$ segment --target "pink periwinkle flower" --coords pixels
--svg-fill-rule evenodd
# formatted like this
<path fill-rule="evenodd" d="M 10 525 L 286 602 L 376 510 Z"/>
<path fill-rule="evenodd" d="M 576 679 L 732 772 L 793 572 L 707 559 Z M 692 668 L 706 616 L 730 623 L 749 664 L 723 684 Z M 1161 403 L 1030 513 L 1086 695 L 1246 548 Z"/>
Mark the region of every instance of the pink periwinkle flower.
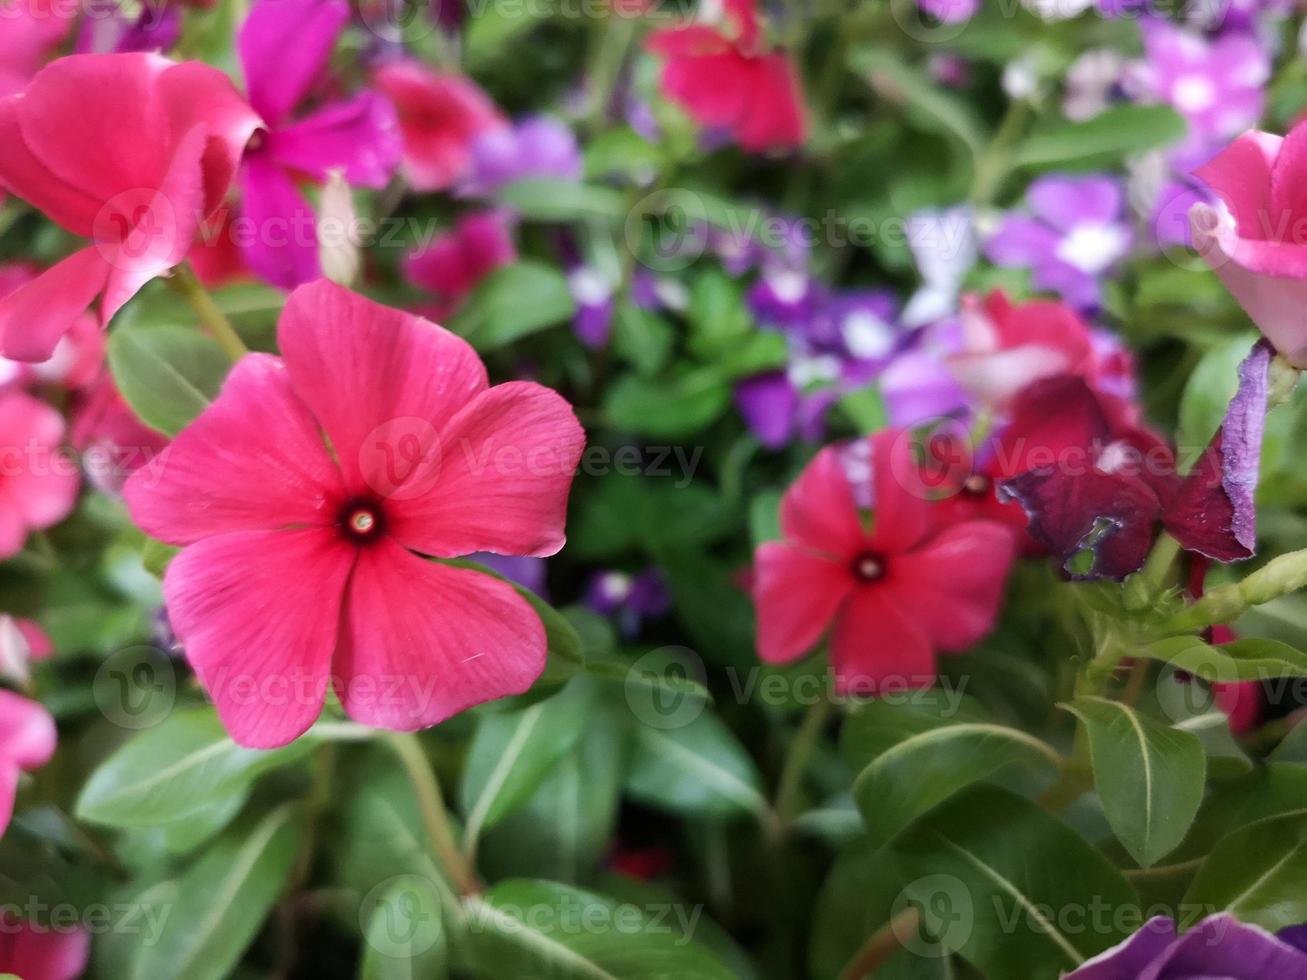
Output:
<path fill-rule="evenodd" d="M 820 451 L 782 498 L 780 513 L 782 541 L 765 543 L 756 550 L 753 589 L 758 618 L 758 654 L 767 663 L 787 663 L 805 654 L 830 631 L 830 662 L 841 692 L 869 695 L 890 686 L 928 687 L 936 673 L 936 651 L 964 651 L 992 630 L 1015 551 L 1015 537 L 1008 527 L 984 519 L 949 523 L 928 499 L 905 432 L 888 429 L 853 447 L 829 447 Z M 869 520 L 858 502 L 871 503 Z"/>
<path fill-rule="evenodd" d="M 137 471 L 124 491 L 133 518 L 150 535 L 185 548 L 167 569 L 163 590 L 175 634 L 233 738 L 243 746 L 268 747 L 289 743 L 314 723 L 330 683 L 348 715 L 361 723 L 401 731 L 431 726 L 473 705 L 527 690 L 545 667 L 546 639 L 539 617 L 510 585 L 476 571 L 433 560 L 479 552 L 544 557 L 562 548 L 567 495 L 585 440 L 571 407 L 555 392 L 532 382 L 510 382 L 489 388 L 484 366 L 467 342 L 432 323 L 376 304 L 325 280 L 296 289 L 282 314 L 278 334 L 282 357 L 249 354 L 236 365 L 217 399 L 173 441 L 161 469 Z"/>
<path fill-rule="evenodd" d="M 23 92 L 0 100 L 0 183 L 71 233 L 94 241 L 0 301 L 0 354 L 20 361 L 48 360 L 57 342 L 99 296 L 101 323 L 105 323 L 150 280 L 166 272 L 186 255 L 203 219 L 221 205 L 234 176 L 243 148 L 260 121 L 221 71 L 200 63 L 173 63 L 154 54 L 71 55 L 42 69 Z"/>
<path fill-rule="evenodd" d="M 315 211 L 296 186 L 300 177 L 323 182 L 331 170 L 341 169 L 348 184 L 381 189 L 388 183 L 398 165 L 401 149 L 398 125 L 391 103 L 375 92 L 364 92 L 345 101 L 330 103 L 299 119 L 291 118 L 320 77 L 333 48 L 351 13 L 347 0 L 257 0 L 241 30 L 238 45 L 250 102 L 263 118 L 266 128 L 252 141 L 241 171 L 243 230 L 240 244 L 251 269 L 270 283 L 288 289 L 320 277 Z"/>
<path fill-rule="evenodd" d="M 60 43 L 67 37 L 77 12 L 75 5 L 62 4 L 48 0 L 13 0 L 5 5 L 0 34 L 0 96 L 7 96 L 21 91 L 51 56 Z"/>
<path fill-rule="evenodd" d="M 13 385 L 51 384 L 70 389 L 78 389 L 92 382 L 102 371 L 105 354 L 105 335 L 94 316 L 87 312 L 75 317 L 70 329 L 58 342 L 48 360 L 36 363 L 14 361 L 0 357 L 0 389 Z M 0 266 L 0 299 L 35 280 L 39 274 L 37 267 L 26 263 L 7 263 Z"/>
<path fill-rule="evenodd" d="M 1195 172 L 1221 200 L 1218 207 L 1197 203 L 1189 211 L 1195 247 L 1275 348 L 1297 367 L 1307 367 L 1307 322 L 1302 315 L 1307 299 L 1307 169 L 1307 123 L 1298 124 L 1283 138 L 1259 131 L 1245 133 Z"/>
<path fill-rule="evenodd" d="M 466 77 L 450 74 L 437 74 L 416 61 L 397 61 L 382 65 L 374 74 L 373 83 L 393 104 L 398 115 L 403 144 L 403 172 L 412 188 L 419 191 L 437 191 L 449 188 L 467 174 L 472 160 L 472 143 L 479 134 L 508 125 L 506 120 L 485 93 Z"/>
<path fill-rule="evenodd" d="M 72 980 L 83 975 L 90 960 L 91 935 L 85 928 L 78 926 L 71 929 L 57 929 L 0 915 L 0 973 L 12 974 L 25 980 Z"/>
<path fill-rule="evenodd" d="M 30 531 L 47 528 L 59 522 L 71 512 L 77 495 L 79 480 L 76 465 L 60 451 L 66 429 L 63 418 L 53 407 L 20 391 L 0 394 L 0 560 L 20 552 Z"/>
<path fill-rule="evenodd" d="M 43 766 L 53 757 L 57 738 L 54 720 L 41 705 L 6 689 L 0 689 L 0 836 L 4 833 L 12 819 L 20 774 Z M 4 940 L 0 939 L 0 949 Z"/>
<path fill-rule="evenodd" d="M 144 425 L 133 412 L 119 392 L 110 374 L 106 371 L 90 386 L 82 392 L 73 409 L 70 442 L 82 458 L 88 481 L 98 489 L 109 494 L 120 494 L 128 477 L 143 468 L 163 465 L 161 457 L 169 441 L 166 437 Z"/>
<path fill-rule="evenodd" d="M 409 281 L 435 296 L 436 300 L 430 312 L 440 319 L 453 312 L 480 282 L 493 271 L 516 260 L 517 255 L 508 220 L 501 211 L 487 211 L 470 214 L 460 219 L 454 228 L 411 253 L 404 262 L 404 274 Z"/>

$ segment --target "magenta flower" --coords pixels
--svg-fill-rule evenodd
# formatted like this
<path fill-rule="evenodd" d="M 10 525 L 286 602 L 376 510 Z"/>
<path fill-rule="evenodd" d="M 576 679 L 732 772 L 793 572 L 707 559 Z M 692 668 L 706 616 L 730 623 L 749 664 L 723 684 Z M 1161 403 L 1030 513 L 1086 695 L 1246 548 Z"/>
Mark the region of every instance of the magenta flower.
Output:
<path fill-rule="evenodd" d="M 1173 919 L 1159 917 L 1151 919 L 1129 938 L 1065 975 L 1064 980 L 1268 980 L 1286 980 L 1307 975 L 1307 953 L 1284 938 L 1278 938 L 1255 926 L 1241 923 L 1228 913 L 1207 917 L 1182 935 L 1178 934 Z"/>
<path fill-rule="evenodd" d="M 68 34 L 77 12 L 76 5 L 50 5 L 39 0 L 16 0 L 4 6 L 3 28 L 0 32 L 0 97 L 20 92 L 34 76 Z"/>
<path fill-rule="evenodd" d="M 234 740 L 246 746 L 267 747 L 289 743 L 314 723 L 330 683 L 349 716 L 365 724 L 403 731 L 433 725 L 473 705 L 527 690 L 544 668 L 546 641 L 541 621 L 511 586 L 478 572 L 426 559 L 464 556 L 477 552 L 544 557 L 561 549 L 568 493 L 585 436 L 566 401 L 549 389 L 523 381 L 488 387 L 485 368 L 468 343 L 432 323 L 378 305 L 324 280 L 296 289 L 282 314 L 278 335 L 283 358 L 255 353 L 239 361 L 214 403 L 175 438 L 158 473 L 144 468 L 129 479 L 124 493 L 133 517 L 148 534 L 186 548 L 169 566 L 163 586 L 172 626 Z"/>
<path fill-rule="evenodd" d="M 0 916 L 0 973 L 11 974 L 27 980 L 72 980 L 83 975 L 89 960 L 91 941 L 91 934 L 81 925 L 61 930 Z"/>
<path fill-rule="evenodd" d="M 404 274 L 409 281 L 434 295 L 437 300 L 431 312 L 438 318 L 443 318 L 454 311 L 479 282 L 496 269 L 516 260 L 517 255 L 507 220 L 501 212 L 488 211 L 470 214 L 462 218 L 454 228 L 411 253 L 404 262 Z"/>
<path fill-rule="evenodd" d="M 324 181 L 329 171 L 340 169 L 350 185 L 382 189 L 389 181 L 399 163 L 401 145 L 395 112 L 386 99 L 369 91 L 345 101 L 331 103 L 298 120 L 290 118 L 318 80 L 336 42 L 351 13 L 346 0 L 258 0 L 242 27 L 238 44 L 250 101 L 267 128 L 252 141 L 241 171 L 243 218 L 250 227 L 241 244 L 250 269 L 270 283 L 289 289 L 320 276 L 315 212 L 296 185 L 300 177 Z"/>
<path fill-rule="evenodd" d="M 47 528 L 59 522 L 71 511 L 76 498 L 79 482 L 76 466 L 59 451 L 66 430 L 64 420 L 54 408 L 21 392 L 14 391 L 0 396 L 0 558 L 7 558 L 21 551 L 29 531 Z"/>
<path fill-rule="evenodd" d="M 0 836 L 6 831 L 13 813 L 20 773 L 38 768 L 46 764 L 53 756 L 57 738 L 54 720 L 40 704 L 4 689 L 0 689 Z"/>

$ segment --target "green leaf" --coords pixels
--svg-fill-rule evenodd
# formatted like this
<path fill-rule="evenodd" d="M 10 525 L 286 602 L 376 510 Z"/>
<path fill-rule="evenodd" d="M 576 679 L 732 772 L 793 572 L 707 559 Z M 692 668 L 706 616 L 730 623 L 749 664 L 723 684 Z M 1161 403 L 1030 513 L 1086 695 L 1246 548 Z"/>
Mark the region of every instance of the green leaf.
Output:
<path fill-rule="evenodd" d="M 1107 158 L 1113 159 L 1177 142 L 1185 137 L 1186 129 L 1184 121 L 1172 107 L 1161 105 L 1127 105 L 1109 109 L 1086 121 L 1054 125 L 1033 133 L 1017 146 L 1013 159 L 1016 166 L 1033 166 L 1072 165 L 1081 168 L 1099 165 Z"/>
<path fill-rule="evenodd" d="M 692 284 L 690 304 L 687 315 L 691 327 L 689 350 L 701 360 L 710 360 L 725 353 L 749 335 L 752 327 L 751 318 L 744 304 L 739 285 L 721 270 L 712 269 L 702 272 Z"/>
<path fill-rule="evenodd" d="M 461 808 L 466 820 L 465 837 L 475 841 L 482 831 L 493 826 L 531 796 L 563 756 L 573 750 L 592 714 L 594 688 L 578 677 L 557 694 L 519 711 L 483 715 L 469 750 L 460 788 Z"/>
<path fill-rule="evenodd" d="M 1209 683 L 1256 680 L 1290 676 L 1307 676 L 1307 655 L 1280 641 L 1265 639 L 1244 639 L 1217 646 L 1209 645 L 1195 635 L 1168 638 L 1137 648 L 1134 654 L 1168 663 Z"/>
<path fill-rule="evenodd" d="M 1055 749 L 1026 732 L 994 723 L 963 723 L 944 725 L 917 732 L 901 731 L 905 738 L 884 746 L 883 731 L 859 730 L 867 735 L 867 746 L 846 743 L 846 750 L 862 755 L 864 748 L 872 758 L 853 783 L 853 796 L 864 817 L 872 844 L 885 844 L 921 816 L 965 788 L 987 778 L 1013 762 L 1037 763 L 1056 770 L 1063 760 Z M 894 706 L 882 701 L 869 706 L 891 726 Z M 849 742 L 859 741 L 857 733 Z"/>
<path fill-rule="evenodd" d="M 625 301 L 617 309 L 614 320 L 612 347 L 614 355 L 632 366 L 640 375 L 647 376 L 657 374 L 665 367 L 675 345 L 675 333 L 668 321 L 655 312 L 643 309 Z"/>
<path fill-rule="evenodd" d="M 1302 887 L 1307 877 L 1307 813 L 1295 812 L 1259 821 L 1235 831 L 1220 841 L 1201 867 L 1184 900 L 1187 905 L 1228 911 L 1239 919 L 1273 931 L 1307 920 L 1307 890 Z"/>
<path fill-rule="evenodd" d="M 633 720 L 634 742 L 633 755 L 626 774 L 626 789 L 631 796 L 651 807 L 686 816 L 730 816 L 742 813 L 768 814 L 768 806 L 761 789 L 761 779 L 751 758 L 730 730 L 715 716 L 705 711 L 688 723 L 680 724 L 682 715 L 679 711 L 668 720 L 679 724 L 675 727 L 659 728 L 645 721 Z"/>
<path fill-rule="evenodd" d="M 874 386 L 868 386 L 848 393 L 842 396 L 837 403 L 841 411 L 852 421 L 859 432 L 865 434 L 871 434 L 886 428 L 889 423 L 888 411 L 879 389 Z"/>
<path fill-rule="evenodd" d="M 495 193 L 498 200 L 529 220 L 564 223 L 596 220 L 611 224 L 625 221 L 629 209 L 625 196 L 620 192 L 607 187 L 565 180 L 529 179 L 509 184 Z"/>
<path fill-rule="evenodd" d="M 891 849 L 912 901 L 920 908 L 926 932 L 962 955 L 987 977 L 1056 977 L 1120 941 L 1137 922 L 1138 897 L 1121 873 L 1095 848 L 1059 820 L 1025 798 L 996 787 L 973 787 L 932 812 L 896 840 Z M 1073 928 L 1064 923 L 1063 913 L 1070 908 L 1084 913 Z M 1090 920 L 1094 907 L 1106 911 Z"/>
<path fill-rule="evenodd" d="M 524 260 L 497 270 L 481 282 L 448 324 L 450 329 L 464 337 L 480 352 L 491 351 L 569 319 L 576 309 L 565 277 L 554 268 L 539 262 Z"/>
<path fill-rule="evenodd" d="M 986 140 L 982 127 L 968 103 L 928 79 L 920 72 L 903 61 L 898 54 L 886 48 L 864 48 L 850 54 L 850 67 L 855 71 L 870 78 L 877 88 L 902 101 L 910 111 L 912 119 L 927 129 L 954 137 L 969 150 L 973 158 L 979 155 Z"/>
<path fill-rule="evenodd" d="M 1217 430 L 1238 387 L 1237 367 L 1246 357 L 1257 335 L 1253 333 L 1240 333 L 1206 352 L 1190 374 L 1180 401 L 1178 443 L 1183 463 L 1191 463 L 1201 453 Z"/>
<path fill-rule="evenodd" d="M 1203 794 L 1206 776 L 1206 756 L 1197 735 L 1163 725 L 1122 703 L 1083 696 L 1065 707 L 1082 720 L 1088 734 L 1095 784 L 1106 818 L 1119 840 L 1142 867 L 1148 868 L 1179 845 L 1196 816 Z"/>
<path fill-rule="evenodd" d="M 158 937 L 141 936 L 145 941 L 134 959 L 131 979 L 150 980 L 164 976 L 181 980 L 220 980 L 228 975 L 256 934 L 282 890 L 299 849 L 303 822 L 299 809 L 289 803 L 256 820 L 240 822 L 176 880 L 172 894 L 155 906 L 161 925 Z"/>
<path fill-rule="evenodd" d="M 731 403 L 732 388 L 714 367 L 700 367 L 681 370 L 665 379 L 648 379 L 628 374 L 612 384 L 605 401 L 605 411 L 610 425 L 621 430 L 662 438 L 674 439 L 692 435 L 708 427 L 724 413 Z"/>
<path fill-rule="evenodd" d="M 360 969 L 360 980 L 440 980 L 448 975 L 446 962 L 447 944 L 439 896 L 425 880 L 412 875 L 406 875 L 393 881 L 377 899 L 365 929 L 363 958 Z"/>
<path fill-rule="evenodd" d="M 483 975 L 490 977 L 543 977 L 558 980 L 732 980 L 733 974 L 709 949 L 680 935 L 641 907 L 554 882 L 526 880 L 511 880 L 499 883 L 479 897 L 467 899 L 468 943 Z"/>
<path fill-rule="evenodd" d="M 244 748 L 231 741 L 212 708 L 179 711 L 154 728 L 137 735 L 107 759 L 91 776 L 77 800 L 75 816 L 89 822 L 118 827 L 158 827 L 193 817 L 244 791 L 262 774 L 302 759 L 314 745 L 313 737 L 303 737 L 285 748 L 269 751 Z"/>
<path fill-rule="evenodd" d="M 232 363 L 213 340 L 192 329 L 174 326 L 134 327 L 128 326 L 111 331 L 108 343 L 108 361 L 117 387 L 133 410 L 147 425 L 167 435 L 174 436 L 205 409 L 217 394 Z"/>

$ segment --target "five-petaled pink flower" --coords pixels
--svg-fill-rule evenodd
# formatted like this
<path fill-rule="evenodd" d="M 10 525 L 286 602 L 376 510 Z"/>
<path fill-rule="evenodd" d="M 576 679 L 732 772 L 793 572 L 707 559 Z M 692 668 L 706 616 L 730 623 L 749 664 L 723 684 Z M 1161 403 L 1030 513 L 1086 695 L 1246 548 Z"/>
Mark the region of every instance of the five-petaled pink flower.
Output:
<path fill-rule="evenodd" d="M 326 280 L 296 289 L 282 314 L 278 336 L 283 357 L 249 354 L 235 366 L 217 399 L 173 441 L 161 468 L 140 470 L 129 480 L 124 492 L 134 519 L 148 534 L 185 548 L 166 570 L 164 589 L 171 624 L 233 738 L 244 746 L 269 747 L 291 742 L 317 719 L 330 680 L 347 714 L 365 724 L 402 731 L 430 726 L 477 703 L 525 691 L 544 668 L 546 645 L 542 622 L 512 587 L 485 574 L 420 557 L 450 558 L 478 552 L 545 557 L 561 549 L 568 493 L 585 437 L 569 405 L 557 393 L 535 383 L 511 382 L 488 388 L 485 368 L 468 343 L 428 321 L 380 306 Z"/>
<path fill-rule="evenodd" d="M 5 832 L 12 816 L 21 772 L 33 770 L 45 765 L 52 758 L 56 745 L 56 728 L 52 716 L 39 704 L 8 690 L 0 689 L 0 836 Z"/>
<path fill-rule="evenodd" d="M 79 485 L 78 471 L 73 461 L 60 451 L 66 428 L 64 419 L 53 407 L 20 391 L 0 394 L 0 560 L 20 552 L 30 531 L 47 528 L 61 521 L 73 509 Z"/>
<path fill-rule="evenodd" d="M 94 241 L 0 301 L 0 354 L 17 360 L 44 361 L 62 336 L 99 295 L 101 322 L 106 323 L 145 283 L 182 261 L 203 219 L 221 204 L 234 176 L 242 149 L 260 121 L 220 70 L 196 62 L 176 63 L 148 53 L 68 56 L 45 67 L 22 93 L 0 100 L 0 183 L 70 232 Z"/>
<path fill-rule="evenodd" d="M 302 177 L 323 182 L 332 169 L 340 169 L 349 185 L 383 189 L 399 164 L 401 146 L 395 113 L 389 102 L 376 92 L 363 92 L 348 100 L 330 103 L 295 121 L 290 118 L 317 82 L 351 13 L 347 0 L 257 0 L 241 29 L 238 44 L 249 100 L 268 127 L 252 140 L 241 169 L 242 215 L 249 227 L 237 228 L 248 267 L 270 283 L 288 289 L 320 277 L 315 211 L 296 186 Z"/>
<path fill-rule="evenodd" d="M 383 65 L 374 74 L 373 83 L 395 105 L 403 141 L 403 166 L 406 178 L 413 189 L 420 191 L 443 191 L 464 176 L 471 162 L 473 140 L 482 133 L 508 124 L 487 95 L 470 80 L 459 75 L 434 73 L 417 61 L 398 61 Z"/>
<path fill-rule="evenodd" d="M 1298 368 L 1307 367 L 1307 321 L 1302 314 L 1307 301 L 1307 122 L 1303 122 L 1283 138 L 1259 131 L 1248 131 L 1194 173 L 1220 197 L 1223 207 L 1195 203 L 1190 213 L 1194 245 L 1274 347 Z"/>
<path fill-rule="evenodd" d="M 724 0 L 724 22 L 720 27 L 701 23 L 654 31 L 646 42 L 648 49 L 666 60 L 661 75 L 662 92 L 703 126 L 727 129 L 742 148 L 752 152 L 801 146 L 806 137 L 805 113 L 795 67 L 783 52 L 766 49 L 755 0 Z"/>
<path fill-rule="evenodd" d="M 926 686 L 934 680 L 936 651 L 954 652 L 969 648 L 992 629 L 1016 548 L 1011 529 L 985 519 L 944 524 L 928 496 L 906 434 L 889 429 L 870 438 L 870 446 L 828 447 L 820 451 L 782 498 L 780 516 L 783 541 L 763 543 L 756 551 L 753 590 L 758 617 L 758 653 L 767 663 L 786 663 L 808 652 L 830 630 L 830 662 L 841 692 L 867 695 L 891 686 Z M 849 475 L 858 449 L 870 449 L 871 486 L 855 486 Z M 856 501 L 868 491 L 872 504 L 869 527 Z"/>

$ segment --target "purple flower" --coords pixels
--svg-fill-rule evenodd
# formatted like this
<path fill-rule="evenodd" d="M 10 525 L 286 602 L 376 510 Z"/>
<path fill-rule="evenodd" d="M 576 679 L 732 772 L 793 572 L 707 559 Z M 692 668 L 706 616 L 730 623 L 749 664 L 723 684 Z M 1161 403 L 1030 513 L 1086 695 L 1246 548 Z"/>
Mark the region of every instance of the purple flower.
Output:
<path fill-rule="evenodd" d="M 240 31 L 238 46 L 250 102 L 263 119 L 268 129 L 257 136 L 247 151 L 240 176 L 244 223 L 252 226 L 239 243 L 249 267 L 268 282 L 288 289 L 320 277 L 315 211 L 296 185 L 300 175 L 323 181 L 331 170 L 341 170 L 348 184 L 382 189 L 389 181 L 399 163 L 402 147 L 394 110 L 389 102 L 372 91 L 327 105 L 294 122 L 290 118 L 317 81 L 351 12 L 346 0 L 258 0 Z"/>
<path fill-rule="evenodd" d="M 549 599 L 546 584 L 547 560 L 542 558 L 497 555 L 491 552 L 472 553 L 469 558 L 512 582 L 529 590 L 542 598 Z"/>
<path fill-rule="evenodd" d="M 1167 103 L 1188 121 L 1190 148 L 1227 140 L 1255 124 L 1263 114 L 1264 88 L 1270 73 L 1270 60 L 1264 45 L 1251 34 L 1230 33 L 1213 40 L 1154 17 L 1140 22 L 1147 60 L 1133 66 L 1127 77 L 1128 88 L 1139 101 Z"/>
<path fill-rule="evenodd" d="M 1133 234 L 1122 219 L 1123 195 L 1119 182 L 1105 176 L 1069 177 L 1053 175 L 1037 179 L 1026 192 L 1031 215 L 1009 215 L 996 233 L 985 242 L 985 255 L 1000 266 L 1031 268 L 1036 289 L 1058 291 L 1070 304 L 1085 309 L 1097 307 L 1099 296 L 1099 277 L 1130 250 Z"/>
<path fill-rule="evenodd" d="M 660 572 L 655 568 L 649 568 L 635 575 L 614 571 L 601 571 L 593 577 L 586 592 L 585 604 L 601 615 L 616 619 L 621 633 L 628 638 L 637 634 L 644 619 L 664 615 L 670 608 L 671 602 Z"/>
<path fill-rule="evenodd" d="M 958 296 L 963 282 L 976 262 L 977 253 L 972 210 L 968 206 L 962 206 L 944 210 L 929 209 L 916 212 L 907 221 L 908 244 L 922 280 L 922 285 L 908 301 L 900 319 L 905 326 L 914 327 L 935 323 L 957 313 Z"/>
<path fill-rule="evenodd" d="M 1255 926 L 1241 923 L 1227 913 L 1207 918 L 1182 936 L 1177 936 L 1174 920 L 1162 917 L 1151 919 L 1131 937 L 1065 976 L 1064 980 L 1239 980 L 1283 980 L 1307 976 L 1307 953 Z"/>
<path fill-rule="evenodd" d="M 120 53 L 142 51 L 168 51 L 178 42 L 182 28 L 180 7 L 146 3 L 138 13 L 125 13 L 117 0 L 93 0 L 78 34 L 74 49 L 76 53 Z"/>
<path fill-rule="evenodd" d="M 497 127 L 482 133 L 471 144 L 470 174 L 458 189 L 461 196 L 487 197 L 503 187 L 521 180 L 534 179 L 579 180 L 583 172 L 583 161 L 574 133 L 563 123 L 549 116 L 537 116 L 519 122 L 512 126 Z"/>
<path fill-rule="evenodd" d="M 581 264 L 576 266 L 568 276 L 568 284 L 576 309 L 573 321 L 573 331 L 582 344 L 593 349 L 606 346 L 610 337 L 614 313 L 613 293 L 615 285 L 612 279 L 593 266 Z"/>
<path fill-rule="evenodd" d="M 918 6 L 924 11 L 944 23 L 957 23 L 969 20 L 978 10 L 980 6 L 980 0 L 918 0 Z"/>

